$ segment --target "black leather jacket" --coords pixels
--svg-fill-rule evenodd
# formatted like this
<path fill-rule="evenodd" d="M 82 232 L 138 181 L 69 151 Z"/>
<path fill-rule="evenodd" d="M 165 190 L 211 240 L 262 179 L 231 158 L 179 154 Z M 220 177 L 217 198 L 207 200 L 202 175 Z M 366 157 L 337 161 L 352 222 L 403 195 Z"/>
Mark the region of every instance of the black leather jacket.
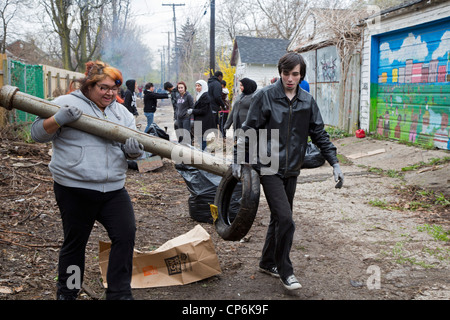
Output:
<path fill-rule="evenodd" d="M 286 95 L 284 89 L 281 78 L 274 84 L 263 88 L 254 93 L 248 114 L 242 128 L 245 131 L 252 128 L 259 132 L 259 129 L 267 129 L 268 133 L 268 144 L 270 144 L 271 133 L 271 129 L 279 129 L 279 154 L 278 171 L 274 173 L 283 177 L 298 176 L 305 156 L 308 138 L 309 135 L 312 141 L 320 150 L 325 159 L 332 165 L 339 162 L 336 155 L 336 148 L 331 142 L 328 134 L 325 130 L 323 121 L 317 104 L 311 95 L 298 87 L 297 95 L 290 101 Z M 261 173 L 261 167 L 270 167 L 270 165 L 261 160 L 258 153 L 257 164 L 252 165 L 256 170 Z M 267 148 L 270 154 L 270 145 Z"/>

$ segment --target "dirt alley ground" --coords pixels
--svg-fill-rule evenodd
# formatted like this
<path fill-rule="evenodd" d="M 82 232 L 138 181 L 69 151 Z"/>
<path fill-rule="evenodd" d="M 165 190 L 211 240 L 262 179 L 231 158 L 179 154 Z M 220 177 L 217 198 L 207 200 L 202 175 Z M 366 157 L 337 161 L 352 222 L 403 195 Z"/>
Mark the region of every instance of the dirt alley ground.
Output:
<path fill-rule="evenodd" d="M 263 192 L 255 221 L 244 242 L 225 242 L 216 233 L 213 225 L 194 221 L 189 215 L 187 202 L 189 194 L 183 179 L 175 169 L 172 161 L 164 159 L 164 166 L 156 171 L 144 173 L 129 169 L 126 186 L 134 204 L 137 226 L 136 249 L 143 251 L 153 250 L 165 242 L 190 230 L 200 223 L 212 237 L 222 271 L 220 275 L 187 285 L 133 290 L 135 299 L 144 300 L 394 300 L 426 299 L 448 300 L 450 296 L 449 266 L 450 248 L 448 239 L 450 226 L 449 186 L 450 178 L 449 162 L 430 164 L 431 159 L 448 157 L 450 153 L 440 150 L 426 150 L 390 141 L 351 137 L 333 140 L 338 149 L 345 180 L 343 189 L 335 189 L 331 168 L 327 163 L 318 168 L 302 170 L 298 182 L 294 206 L 296 229 L 291 255 L 295 272 L 303 287 L 295 292 L 286 291 L 278 280 L 256 271 L 269 219 L 269 213 Z M 2 204 L 0 211 L 0 300 L 51 300 L 55 298 L 55 281 L 59 247 L 62 242 L 62 228 L 53 192 L 51 175 L 47 169 L 49 145 L 25 143 L 10 139 L 3 134 L 0 144 L 0 196 Z M 101 284 L 98 262 L 98 240 L 109 241 L 105 229 L 99 224 L 94 227 L 86 252 L 85 283 L 79 298 L 83 300 L 102 299 L 104 290 Z M 162 128 L 167 126 L 173 140 L 171 105 L 162 103 L 155 116 L 155 122 Z M 383 153 L 351 160 L 349 156 L 385 148 Z M 409 171 L 400 170 L 422 162 L 429 164 Z M 145 128 L 146 120 L 141 109 L 138 124 Z"/>

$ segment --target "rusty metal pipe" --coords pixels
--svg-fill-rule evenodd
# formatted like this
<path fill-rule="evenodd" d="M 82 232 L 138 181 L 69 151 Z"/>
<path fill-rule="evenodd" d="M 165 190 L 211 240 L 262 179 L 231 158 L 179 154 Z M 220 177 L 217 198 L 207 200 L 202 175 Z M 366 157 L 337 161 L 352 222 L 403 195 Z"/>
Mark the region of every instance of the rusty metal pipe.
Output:
<path fill-rule="evenodd" d="M 125 144 L 127 138 L 134 137 L 144 146 L 144 150 L 173 160 L 174 157 L 178 159 L 183 159 L 183 162 L 197 168 L 223 177 L 227 171 L 230 164 L 225 160 L 186 146 L 168 141 L 164 139 L 157 137 L 113 123 L 108 121 L 83 114 L 77 121 L 67 124 L 69 126 L 88 133 Z M 53 103 L 37 97 L 20 92 L 17 87 L 6 85 L 0 89 L 0 106 L 9 110 L 16 109 L 45 118 L 51 117 L 59 110 L 59 106 Z"/>

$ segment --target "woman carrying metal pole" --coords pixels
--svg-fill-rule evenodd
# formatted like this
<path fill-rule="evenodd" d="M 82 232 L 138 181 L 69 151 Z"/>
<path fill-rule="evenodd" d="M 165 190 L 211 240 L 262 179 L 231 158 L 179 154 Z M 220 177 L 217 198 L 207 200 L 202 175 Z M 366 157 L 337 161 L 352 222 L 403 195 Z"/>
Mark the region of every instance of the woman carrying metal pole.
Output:
<path fill-rule="evenodd" d="M 112 242 L 107 278 L 108 287 L 106 291 L 106 299 L 132 299 L 131 288 L 132 262 L 136 228 L 134 213 L 130 198 L 124 186 L 127 168 L 127 159 L 135 159 L 142 155 L 143 151 L 142 145 L 134 138 L 128 138 L 124 144 L 82 131 L 66 125 L 75 121 L 83 114 L 102 119 L 136 130 L 134 117 L 124 106 L 116 102 L 116 96 L 123 79 L 120 71 L 100 61 L 86 63 L 85 78 L 77 80 L 81 88 L 52 101 L 62 107 L 53 116 L 46 118 L 37 117 L 31 128 L 32 138 L 38 142 L 53 142 L 53 153 L 49 167 L 54 180 L 54 193 L 61 214 L 64 236 L 64 240 L 59 257 L 57 292 L 57 299 L 68 300 L 76 299 L 83 279 L 85 250 L 95 220 L 103 224 Z"/>

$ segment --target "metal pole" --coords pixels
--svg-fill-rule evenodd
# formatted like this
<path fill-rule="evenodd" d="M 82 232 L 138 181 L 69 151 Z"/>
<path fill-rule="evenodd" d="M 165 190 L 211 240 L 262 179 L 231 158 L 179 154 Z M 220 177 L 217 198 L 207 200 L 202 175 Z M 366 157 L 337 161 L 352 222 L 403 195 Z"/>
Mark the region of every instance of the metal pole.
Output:
<path fill-rule="evenodd" d="M 162 6 L 172 6 L 173 10 L 173 14 L 174 34 L 174 38 L 175 50 L 175 54 L 176 82 L 178 82 L 179 70 L 179 63 L 178 58 L 179 60 L 178 53 L 179 55 L 179 50 L 177 42 L 176 27 L 176 18 L 175 7 L 178 6 L 185 6 L 185 4 L 177 4 L 171 3 L 173 4 L 162 4 Z"/>
<path fill-rule="evenodd" d="M 215 0 L 211 0 L 211 8 L 210 13 L 211 17 L 210 26 L 210 74 L 212 77 L 215 72 Z"/>
<path fill-rule="evenodd" d="M 131 129 L 105 120 L 86 115 L 82 115 L 78 120 L 68 125 L 79 130 L 108 139 L 122 143 L 125 143 L 126 138 L 135 137 L 143 146 L 146 151 L 174 160 L 173 158 L 182 159 L 184 163 L 205 171 L 218 175 L 223 177 L 229 168 L 229 164 L 225 159 L 221 159 L 204 152 L 154 136 L 149 135 L 143 132 Z M 59 106 L 53 103 L 19 91 L 17 87 L 7 85 L 0 88 L 0 106 L 10 110 L 14 108 L 45 118 L 51 117 L 59 110 Z"/>

